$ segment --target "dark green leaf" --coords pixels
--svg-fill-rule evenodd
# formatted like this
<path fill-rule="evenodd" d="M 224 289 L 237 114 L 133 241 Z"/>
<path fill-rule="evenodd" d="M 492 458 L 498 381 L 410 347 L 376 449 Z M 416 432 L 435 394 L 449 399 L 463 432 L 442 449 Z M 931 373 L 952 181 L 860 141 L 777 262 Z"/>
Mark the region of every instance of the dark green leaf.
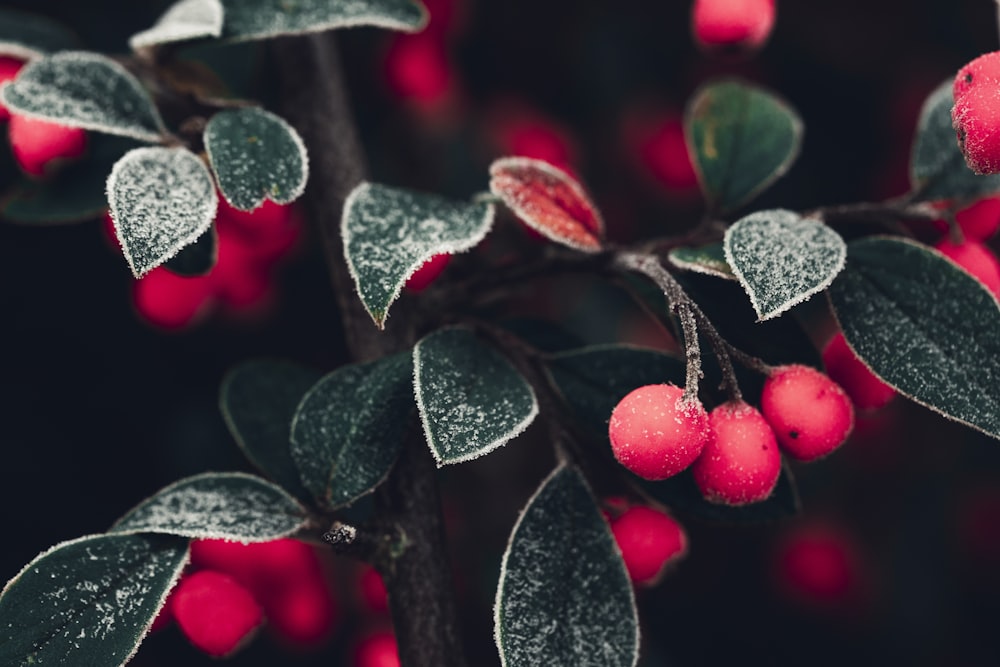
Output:
<path fill-rule="evenodd" d="M 77 38 L 69 29 L 44 17 L 4 8 L 0 12 L 0 55 L 9 56 L 25 60 L 38 57 L 51 52 L 75 48 L 79 45 Z"/>
<path fill-rule="evenodd" d="M 261 478 L 241 473 L 204 473 L 175 482 L 141 503 L 116 522 L 109 533 L 160 533 L 195 538 L 223 539 L 244 542 L 263 542 L 285 537 L 305 527 L 307 520 L 306 511 L 297 501 L 280 488 Z"/>
<path fill-rule="evenodd" d="M 411 353 L 408 351 L 367 364 L 344 367 L 325 376 L 302 399 L 292 423 L 292 453 L 304 484 L 322 506 L 331 509 L 347 504 L 374 489 L 388 474 L 397 456 L 413 412 L 412 368 Z"/>
<path fill-rule="evenodd" d="M 248 40 L 263 39 L 285 35 L 319 32 L 334 29 L 361 26 L 370 26 L 411 32 L 419 30 L 425 25 L 427 18 L 426 10 L 418 3 L 411 0 L 293 0 L 222 0 L 225 12 L 223 37 L 235 40 Z"/>
<path fill-rule="evenodd" d="M 278 116 L 256 107 L 218 112 L 208 123 L 204 133 L 204 140 L 210 163 L 224 198 L 237 209 L 248 211 L 255 209 L 268 199 L 280 204 L 290 203 L 300 196 L 304 190 L 308 175 L 308 160 L 305 147 L 296 131 Z"/>
<path fill-rule="evenodd" d="M 750 298 L 751 303 L 761 321 L 774 318 L 828 287 L 839 272 L 843 269 L 846 256 L 846 245 L 841 236 L 818 220 L 803 218 L 791 211 L 778 209 L 757 212 L 743 218 L 731 226 L 725 234 L 724 247 L 727 262 Z"/>
<path fill-rule="evenodd" d="M 449 328 L 436 331 L 420 341 L 413 351 L 415 395 L 427 441 L 439 466 L 466 461 L 482 456 L 505 444 L 525 430 L 538 413 L 538 405 L 533 389 L 504 356 L 469 330 L 461 328 Z"/>
<path fill-rule="evenodd" d="M 48 56 L 29 62 L 14 81 L 0 88 L 0 98 L 11 111 L 64 125 L 133 138 L 142 141 L 158 143 L 165 133 L 163 122 L 149 95 L 134 76 L 110 58 L 90 52 L 72 51 Z"/>
<path fill-rule="evenodd" d="M 919 120 L 910 163 L 910 183 L 918 201 L 952 199 L 969 201 L 991 193 L 1000 192 L 1000 174 L 988 175 L 976 175 L 967 165 L 958 143 L 952 124 L 951 109 L 954 104 L 952 90 L 953 82 L 950 78 L 936 89 L 924 103 Z"/>
<path fill-rule="evenodd" d="M 218 256 L 218 235 L 214 225 L 207 230 L 193 243 L 183 248 L 172 258 L 164 263 L 164 267 L 173 273 L 186 277 L 203 276 L 210 272 L 217 262 Z"/>
<path fill-rule="evenodd" d="M 611 532 L 582 476 L 572 467 L 559 467 L 541 486 L 532 498 L 516 524 L 503 560 L 495 607 L 495 637 L 503 665 L 510 667 L 610 667 L 635 665 L 638 659 L 639 629 L 633 589 Z"/>
<path fill-rule="evenodd" d="M 347 263 L 363 303 L 379 327 L 383 326 L 389 306 L 398 296 L 407 279 L 432 257 L 438 254 L 462 252 L 475 246 L 483 239 L 493 223 L 494 209 L 492 204 L 458 202 L 431 195 L 364 182 L 354 189 L 345 203 L 341 229 Z"/>
<path fill-rule="evenodd" d="M 10 581 L 0 595 L 0 663 L 8 667 L 26 667 L 30 665 L 119 667 L 131 659 L 187 561 L 187 539 L 154 535 L 98 535 L 65 542 L 38 556 Z"/>
<path fill-rule="evenodd" d="M 771 93 L 747 83 L 736 80 L 724 80 L 708 84 L 699 89 L 689 103 L 685 115 L 685 129 L 687 141 L 703 191 L 711 208 L 720 213 L 732 210 L 747 202 L 785 173 L 798 155 L 803 135 L 803 125 L 798 115 L 788 104 Z"/>
<path fill-rule="evenodd" d="M 847 267 L 830 288 L 829 297 L 848 343 L 874 372 L 901 393 L 947 417 L 969 425 L 1000 440 L 1000 306 L 991 293 L 965 271 L 936 252 L 917 243 L 878 237 L 852 242 L 848 247 Z"/>
<path fill-rule="evenodd" d="M 727 262 L 722 242 L 718 242 L 696 247 L 680 247 L 672 249 L 668 255 L 668 260 L 675 266 L 683 270 L 695 272 L 730 280 L 736 280 L 731 268 Z"/>
<path fill-rule="evenodd" d="M 288 491 L 302 500 L 311 500 L 311 495 L 302 484 L 298 469 L 291 454 L 291 424 L 297 407 L 306 393 L 322 377 L 319 372 L 290 362 L 271 360 L 253 360 L 241 364 L 230 371 L 223 380 L 220 390 L 220 407 L 229 430 L 248 459 L 263 472 Z"/>
<path fill-rule="evenodd" d="M 223 18 L 223 8 L 220 0 L 179 0 L 164 13 L 151 28 L 134 35 L 129 39 L 129 45 L 133 50 L 165 44 L 201 38 L 218 37 L 222 34 Z"/>

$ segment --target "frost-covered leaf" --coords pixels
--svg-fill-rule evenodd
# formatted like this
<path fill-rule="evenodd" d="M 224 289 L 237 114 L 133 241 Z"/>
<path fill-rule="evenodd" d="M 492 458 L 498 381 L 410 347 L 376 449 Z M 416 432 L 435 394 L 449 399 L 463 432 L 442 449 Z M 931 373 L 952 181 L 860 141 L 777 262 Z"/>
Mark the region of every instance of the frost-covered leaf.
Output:
<path fill-rule="evenodd" d="M 39 555 L 11 580 L 0 595 L 0 664 L 12 667 L 35 665 L 105 667 L 120 667 L 132 658 L 187 561 L 188 540 L 160 535 L 97 535 L 62 543 Z"/>
<path fill-rule="evenodd" d="M 347 366 L 326 375 L 309 390 L 298 407 L 292 425 L 292 453 L 304 484 L 322 506 L 331 509 L 348 504 L 374 489 L 388 474 L 398 454 L 414 408 L 412 384 L 412 355 L 407 351 L 368 364 Z"/>
<path fill-rule="evenodd" d="M 576 422 L 600 441 L 607 442 L 609 417 L 618 402 L 634 389 L 649 384 L 671 383 L 683 385 L 685 377 L 685 365 L 682 360 L 654 350 L 622 345 L 599 345 L 552 355 L 546 361 L 546 369 L 555 385 L 571 410 Z"/>
<path fill-rule="evenodd" d="M 265 39 L 278 36 L 320 32 L 333 29 L 367 26 L 410 32 L 421 30 L 427 21 L 427 12 L 420 3 L 410 0 L 223 0 L 224 20 L 223 37 L 236 41 Z"/>
<path fill-rule="evenodd" d="M 737 280 L 726 259 L 722 242 L 717 242 L 697 247 L 680 247 L 670 250 L 668 254 L 668 260 L 675 266 L 683 270 L 699 273 L 730 280 Z"/>
<path fill-rule="evenodd" d="M 818 220 L 803 218 L 791 211 L 776 209 L 754 213 L 739 220 L 728 229 L 724 238 L 724 248 L 727 262 L 746 292 L 760 320 L 766 320 L 777 316 L 828 287 L 844 266 L 846 254 L 846 244 L 840 235 Z"/>
<path fill-rule="evenodd" d="M 223 8 L 220 0 L 180 0 L 166 10 L 152 27 L 134 35 L 129 40 L 129 46 L 134 50 L 157 45 L 202 38 L 218 37 L 222 34 L 223 20 Z"/>
<path fill-rule="evenodd" d="M 518 520 L 503 558 L 495 606 L 495 637 L 503 667 L 631 667 L 638 661 L 639 629 L 633 589 L 612 534 L 582 476 L 572 467 L 560 467 L 542 483 Z"/>
<path fill-rule="evenodd" d="M 163 264 L 164 268 L 177 275 L 190 277 L 207 275 L 216 264 L 218 257 L 218 233 L 213 225 L 198 237 L 195 242 L 183 248 L 173 257 Z"/>
<path fill-rule="evenodd" d="M 383 326 L 389 306 L 398 296 L 407 279 L 432 257 L 443 253 L 454 254 L 475 247 L 485 236 L 493 223 L 494 209 L 492 204 L 459 202 L 431 195 L 364 182 L 355 188 L 346 200 L 342 221 L 342 235 L 347 263 L 362 301 L 378 326 Z"/>
<path fill-rule="evenodd" d="M 803 124 L 796 111 L 785 102 L 771 93 L 747 83 L 736 80 L 723 80 L 707 84 L 699 89 L 688 104 L 685 115 L 685 134 L 702 190 L 711 208 L 718 212 L 730 211 L 747 202 L 785 173 L 799 153 L 803 132 Z"/>
<path fill-rule="evenodd" d="M 184 247 L 196 241 L 212 225 L 218 202 L 211 174 L 199 158 L 184 148 L 145 147 L 132 150 L 117 162 L 107 180 L 107 196 L 117 236 L 132 272 L 137 278 L 174 256 Z"/>
<path fill-rule="evenodd" d="M 296 409 L 302 398 L 322 376 L 318 371 L 291 362 L 263 359 L 245 362 L 230 370 L 223 380 L 220 390 L 220 406 L 225 422 L 240 448 L 255 466 L 289 492 L 304 501 L 312 498 L 302 484 L 299 472 L 291 453 L 291 425 Z"/>
<path fill-rule="evenodd" d="M 494 348 L 480 339 L 471 330 L 455 327 L 438 330 L 418 342 L 413 352 L 415 395 L 428 445 L 439 466 L 466 461 L 482 456 L 505 444 L 525 430 L 538 413 L 537 399 L 531 387 L 509 361 Z"/>
<path fill-rule="evenodd" d="M 876 237 L 852 242 L 848 247 L 847 267 L 829 289 L 830 299 L 846 339 L 863 361 L 882 379 L 903 394 L 941 414 L 1000 439 L 1000 308 L 992 294 L 970 275 L 937 252 L 916 243 L 896 239 Z"/>
<path fill-rule="evenodd" d="M 113 60 L 95 53 L 73 51 L 59 53 L 28 62 L 16 79 L 0 88 L 1 101 L 13 112 L 69 126 L 156 143 L 160 142 L 165 132 L 163 122 L 149 95 L 134 76 Z"/>
<path fill-rule="evenodd" d="M 604 232 L 604 224 L 600 214 L 580 184 L 568 174 L 544 161 L 520 157 L 508 157 L 495 160 L 490 167 L 490 190 L 529 226 L 551 240 L 575 249 L 590 252 L 601 251 Z"/>
<path fill-rule="evenodd" d="M 223 195 L 235 208 L 246 211 L 255 209 L 268 199 L 280 204 L 290 203 L 300 196 L 304 190 L 308 175 L 308 160 L 305 147 L 296 131 L 278 116 L 259 108 L 247 108 L 219 112 L 208 122 L 204 134 L 204 142 L 211 166 Z"/>
<path fill-rule="evenodd" d="M 138 505 L 115 523 L 109 533 L 160 533 L 193 538 L 223 539 L 242 542 L 263 542 L 285 537 L 305 527 L 307 520 L 306 511 L 298 502 L 279 487 L 259 477 L 242 473 L 205 473 L 180 480 L 166 487 Z"/>
<path fill-rule="evenodd" d="M 910 162 L 910 183 L 918 201 L 951 200 L 969 201 L 991 193 L 1000 192 L 1000 174 L 977 175 L 968 167 L 957 141 L 951 118 L 951 109 L 954 103 L 952 91 L 953 80 L 949 78 L 938 87 L 925 101 L 919 119 Z"/>
<path fill-rule="evenodd" d="M 67 28 L 44 17 L 5 8 L 0 10 L 0 55 L 26 60 L 39 57 L 47 53 L 79 47 L 79 42 L 74 34 Z"/>

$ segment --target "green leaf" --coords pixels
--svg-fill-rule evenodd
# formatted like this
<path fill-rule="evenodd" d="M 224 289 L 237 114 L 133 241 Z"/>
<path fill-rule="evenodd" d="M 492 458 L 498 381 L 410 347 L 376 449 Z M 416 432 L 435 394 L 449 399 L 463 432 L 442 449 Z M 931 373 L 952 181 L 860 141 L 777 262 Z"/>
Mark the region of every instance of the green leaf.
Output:
<path fill-rule="evenodd" d="M 844 266 L 846 255 L 846 245 L 841 236 L 818 220 L 803 218 L 791 211 L 777 209 L 753 213 L 739 220 L 726 231 L 724 242 L 726 260 L 746 292 L 760 320 L 772 319 L 828 287 Z"/>
<path fill-rule="evenodd" d="M 13 112 L 65 125 L 157 143 L 161 141 L 166 131 L 158 112 L 149 95 L 134 76 L 110 58 L 89 52 L 69 51 L 30 61 L 19 73 L 16 79 L 0 88 L 1 101 Z"/>
<path fill-rule="evenodd" d="M 700 88 L 688 104 L 685 115 L 685 134 L 702 189 L 710 208 L 720 213 L 735 209 L 751 199 L 785 173 L 799 153 L 803 132 L 803 124 L 796 111 L 775 95 L 745 82 L 730 79 L 710 83 Z"/>
<path fill-rule="evenodd" d="M 303 483 L 323 507 L 333 509 L 350 503 L 372 490 L 388 475 L 399 451 L 413 411 L 412 368 L 411 353 L 407 351 L 371 363 L 343 367 L 323 377 L 302 399 L 292 423 L 292 455 L 298 467 Z"/>
<path fill-rule="evenodd" d="M 223 20 L 223 8 L 220 0 L 179 0 L 165 11 L 152 27 L 134 35 L 129 40 L 129 47 L 136 51 L 143 48 L 195 39 L 212 37 L 217 38 L 222 34 Z"/>
<path fill-rule="evenodd" d="M 882 379 L 903 394 L 938 413 L 1000 439 L 1000 305 L 990 292 L 961 268 L 937 252 L 913 242 L 877 237 L 852 242 L 848 247 L 847 267 L 831 287 L 828 294 L 846 339 L 863 361 Z"/>
<path fill-rule="evenodd" d="M 538 405 L 533 389 L 505 357 L 469 330 L 455 327 L 438 330 L 418 342 L 413 352 L 415 395 L 428 445 L 439 466 L 467 461 L 484 455 L 505 444 L 525 430 L 538 414 Z"/>
<path fill-rule="evenodd" d="M 220 390 L 220 406 L 225 422 L 241 450 L 256 467 L 292 494 L 303 500 L 311 500 L 311 495 L 302 484 L 299 472 L 291 453 L 291 424 L 298 405 L 306 393 L 321 377 L 320 372 L 290 362 L 271 360 L 252 360 L 236 366 L 224 377 Z"/>
<path fill-rule="evenodd" d="M 421 30 L 427 22 L 427 12 L 420 3 L 407 0 L 222 0 L 225 12 L 223 37 L 236 41 L 265 39 L 279 36 L 319 32 L 341 28 L 368 26 L 411 32 Z"/>
<path fill-rule="evenodd" d="M 211 166 L 223 195 L 235 208 L 246 211 L 256 209 L 268 198 L 279 204 L 287 204 L 298 198 L 304 190 L 308 176 L 308 159 L 305 147 L 296 131 L 278 116 L 258 108 L 220 111 L 208 122 L 204 134 L 204 142 Z"/>
<path fill-rule="evenodd" d="M 0 55 L 26 60 L 37 58 L 47 53 L 79 47 L 79 41 L 69 29 L 44 17 L 4 8 L 0 12 Z"/>
<path fill-rule="evenodd" d="M 561 466 L 543 482 L 518 520 L 503 558 L 495 606 L 495 638 L 504 667 L 564 666 L 569 667 L 623 667 L 635 665 L 638 659 L 639 629 L 633 589 L 616 543 L 584 479 L 574 468 Z"/>
<path fill-rule="evenodd" d="M 485 236 L 493 223 L 494 209 L 492 204 L 458 202 L 431 195 L 364 182 L 354 189 L 346 200 L 342 222 L 342 235 L 347 263 L 363 303 L 379 327 L 383 326 L 389 306 L 398 296 L 407 279 L 428 260 L 437 254 L 462 252 L 476 246 Z"/>
<path fill-rule="evenodd" d="M 951 109 L 954 103 L 952 91 L 953 80 L 949 78 L 938 87 L 925 101 L 919 119 L 910 162 L 910 176 L 911 188 L 917 201 L 928 201 L 948 199 L 967 201 L 1000 191 L 1000 174 L 978 175 L 969 169 L 957 141 L 951 118 Z"/>
<path fill-rule="evenodd" d="M 0 664 L 10 667 L 26 667 L 30 665 L 72 665 L 92 667 L 118 667 L 128 662 L 135 653 L 187 561 L 188 540 L 154 535 L 96 535 L 62 543 L 39 555 L 11 580 L 0 595 Z"/>
<path fill-rule="evenodd" d="M 145 147 L 132 150 L 117 162 L 107 180 L 107 195 L 117 236 L 132 272 L 137 278 L 176 255 L 181 249 L 195 242 L 213 223 L 218 202 L 211 174 L 199 158 L 185 148 Z"/>
<path fill-rule="evenodd" d="M 616 404 L 635 388 L 650 384 L 674 383 L 682 386 L 685 378 L 685 365 L 683 361 L 658 351 L 622 345 L 602 345 L 579 349 L 553 355 L 546 360 L 546 369 L 550 377 L 569 407 L 577 423 L 600 442 L 607 443 L 609 418 Z"/>
<path fill-rule="evenodd" d="M 280 488 L 261 478 L 243 473 L 205 473 L 176 481 L 141 503 L 116 522 L 109 533 L 160 533 L 193 538 L 223 539 L 242 542 L 265 542 L 288 536 L 305 527 L 308 521 L 306 510 L 293 498 Z"/>
<path fill-rule="evenodd" d="M 183 248 L 172 258 L 164 263 L 164 267 L 174 274 L 187 277 L 203 276 L 210 272 L 217 262 L 218 256 L 218 234 L 214 225 L 207 230 L 193 243 Z"/>
<path fill-rule="evenodd" d="M 726 259 L 722 242 L 717 242 L 697 247 L 680 247 L 670 250 L 668 254 L 668 260 L 675 266 L 683 270 L 694 272 L 730 280 L 737 280 Z"/>

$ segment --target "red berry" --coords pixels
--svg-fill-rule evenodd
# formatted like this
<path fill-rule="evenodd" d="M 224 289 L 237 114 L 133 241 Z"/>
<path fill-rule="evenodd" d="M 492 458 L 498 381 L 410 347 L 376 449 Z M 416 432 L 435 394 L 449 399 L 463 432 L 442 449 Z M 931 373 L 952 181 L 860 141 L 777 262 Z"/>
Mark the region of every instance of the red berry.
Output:
<path fill-rule="evenodd" d="M 757 49 L 764 43 L 770 34 L 775 20 L 775 0 L 695 0 L 692 13 L 692 28 L 695 39 L 703 48 L 730 47 Z"/>
<path fill-rule="evenodd" d="M 972 241 L 985 241 L 995 234 L 1000 226 L 1000 197 L 985 197 L 956 213 L 956 220 L 966 239 Z"/>
<path fill-rule="evenodd" d="M 453 78 L 446 43 L 431 32 L 422 32 L 414 34 L 401 34 L 392 36 L 385 63 L 387 82 L 392 92 L 402 99 L 410 99 L 418 103 L 431 104 L 442 101 L 451 89 Z"/>
<path fill-rule="evenodd" d="M 609 424 L 609 436 L 615 457 L 624 466 L 641 477 L 652 480 L 659 480 L 675 475 L 690 466 L 701 452 L 709 436 L 708 414 L 697 398 L 683 399 L 683 390 L 674 385 L 660 384 L 640 387 L 623 398 L 613 410 Z"/>
<path fill-rule="evenodd" d="M 367 608 L 376 613 L 383 614 L 389 610 L 387 590 L 381 576 L 373 567 L 365 565 L 358 575 L 357 582 L 360 598 Z"/>
<path fill-rule="evenodd" d="M 994 86 L 1000 83 L 1000 51 L 985 54 L 973 60 L 960 69 L 956 75 L 953 84 L 953 96 L 956 101 L 972 89 L 982 86 Z"/>
<path fill-rule="evenodd" d="M 994 254 L 982 243 L 971 241 L 956 245 L 946 238 L 934 245 L 936 249 L 956 263 L 977 279 L 1000 300 L 1000 262 Z"/>
<path fill-rule="evenodd" d="M 895 390 L 874 374 L 854 352 L 849 346 L 843 334 L 839 331 L 826 345 L 822 353 L 823 362 L 829 377 L 843 388 L 857 408 L 861 410 L 871 410 L 883 407 L 896 395 Z"/>
<path fill-rule="evenodd" d="M 22 60 L 13 58 L 6 56 L 0 56 L 0 85 L 15 78 L 20 70 L 25 65 Z M 11 115 L 8 109 L 0 102 L 0 121 L 4 121 L 9 119 Z"/>
<path fill-rule="evenodd" d="M 698 191 L 698 178 L 690 156 L 685 138 L 682 119 L 679 115 L 671 115 L 663 120 L 642 142 L 639 149 L 642 162 L 656 179 L 669 190 L 680 193 Z"/>
<path fill-rule="evenodd" d="M 309 577 L 291 578 L 272 591 L 262 602 L 266 610 L 270 628 L 284 640 L 300 647 L 317 647 L 323 644 L 332 636 L 336 614 L 336 609 L 324 578 L 320 577 Z"/>
<path fill-rule="evenodd" d="M 809 526 L 799 527 L 782 539 L 777 550 L 777 575 L 780 586 L 788 594 L 802 602 L 827 606 L 842 604 L 857 595 L 861 582 L 860 562 L 852 542 L 844 532 L 819 523 Z"/>
<path fill-rule="evenodd" d="M 956 100 L 952 112 L 952 123 L 968 167 L 977 174 L 990 174 L 1000 172 L 1000 85 L 985 83 L 971 88 Z"/>
<path fill-rule="evenodd" d="M 191 325 L 210 308 L 211 288 L 209 280 L 205 277 L 184 277 L 174 274 L 162 267 L 156 267 L 133 284 L 133 297 L 136 309 L 143 318 L 158 327 L 170 330 L 182 329 Z"/>
<path fill-rule="evenodd" d="M 408 278 L 405 284 L 405 288 L 412 292 L 419 292 L 427 288 L 445 269 L 448 265 L 451 259 L 451 255 L 446 253 L 442 253 L 433 256 L 428 260 Z"/>
<path fill-rule="evenodd" d="M 379 632 L 363 639 L 356 645 L 355 652 L 354 667 L 400 667 L 400 660 L 398 656 L 398 649 L 396 640 L 391 632 Z"/>
<path fill-rule="evenodd" d="M 84 129 L 67 127 L 46 121 L 15 114 L 11 114 L 8 130 L 12 151 L 17 162 L 26 173 L 36 177 L 44 177 L 51 161 L 59 159 L 70 159 L 82 156 L 87 147 L 87 135 Z"/>
<path fill-rule="evenodd" d="M 773 430 L 758 410 L 741 401 L 722 404 L 709 413 L 711 437 L 692 469 L 695 480 L 704 497 L 711 502 L 729 505 L 743 505 L 765 500 L 775 488 L 781 472 L 781 456 Z"/>
<path fill-rule="evenodd" d="M 203 570 L 183 577 L 172 598 L 173 613 L 182 631 L 195 646 L 209 655 L 220 657 L 230 654 L 247 641 L 263 621 L 263 611 L 249 591 L 228 575 L 210 570 Z"/>
<path fill-rule="evenodd" d="M 761 408 L 765 418 L 771 426 L 781 447 L 791 456 L 802 461 L 811 461 L 829 454 L 842 444 L 850 434 L 854 424 L 854 411 L 850 400 L 844 390 L 823 373 L 804 365 L 788 365 L 776 368 L 765 383 L 761 398 Z"/>
<path fill-rule="evenodd" d="M 637 584 L 647 586 L 657 583 L 668 565 L 682 558 L 687 553 L 687 538 L 682 526 L 666 513 L 644 506 L 636 506 L 628 509 L 617 518 L 611 521 L 611 530 L 622 554 L 625 565 L 631 580 Z"/>

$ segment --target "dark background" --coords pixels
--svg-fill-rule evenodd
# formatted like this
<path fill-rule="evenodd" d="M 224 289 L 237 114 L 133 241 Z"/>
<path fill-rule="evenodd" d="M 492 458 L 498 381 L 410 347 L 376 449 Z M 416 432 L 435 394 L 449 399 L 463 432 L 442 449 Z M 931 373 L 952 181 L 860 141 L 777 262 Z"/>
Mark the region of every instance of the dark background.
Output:
<path fill-rule="evenodd" d="M 710 58 L 696 50 L 689 33 L 688 3 L 655 1 L 466 0 L 462 27 L 450 44 L 461 103 L 446 116 L 423 113 L 395 100 L 384 84 L 381 62 L 388 35 L 368 29 L 346 31 L 340 41 L 375 180 L 465 197 L 486 187 L 486 166 L 495 155 L 487 127 L 497 106 L 514 98 L 562 126 L 573 139 L 579 171 L 606 213 L 610 235 L 618 240 L 684 229 L 698 218 L 697 206 L 670 199 L 641 177 L 623 153 L 619 128 L 628 112 L 644 105 L 679 109 L 698 83 L 715 74 L 739 73 L 776 89 L 800 111 L 807 125 L 803 153 L 790 174 L 753 205 L 800 208 L 899 194 L 915 117 L 924 96 L 968 60 L 997 46 L 995 7 L 989 0 L 925 3 L 898 1 L 780 2 L 776 30 L 768 46 L 750 62 Z M 684 519 L 692 544 L 690 555 L 658 588 L 640 593 L 645 665 L 716 665 L 732 659 L 751 665 L 832 664 L 990 665 L 1000 662 L 997 648 L 1000 463 L 997 443 L 901 400 L 887 412 L 893 424 L 881 435 L 857 439 L 828 461 L 796 468 L 806 511 L 802 519 L 768 526 L 720 526 Z M 3 345 L 0 360 L 0 446 L 2 453 L 0 579 L 8 579 L 39 552 L 62 540 L 103 531 L 130 506 L 178 477 L 208 470 L 248 469 L 217 412 L 218 384 L 226 369 L 247 357 L 284 356 L 328 370 L 345 361 L 329 284 L 312 236 L 277 276 L 280 299 L 272 309 L 255 316 L 217 316 L 189 331 L 164 333 L 139 320 L 130 303 L 130 273 L 95 221 L 67 227 L 0 226 L 0 307 Z M 514 518 L 549 463 L 542 436 L 533 432 L 490 458 L 443 473 L 473 664 L 493 664 L 491 598 L 503 545 Z M 839 605 L 809 605 L 781 593 L 773 570 L 776 539 L 812 521 L 839 527 L 858 552 L 859 598 Z M 151 24 L 168 3 L 92 1 L 85 3 L 6 2 L 62 20 L 93 50 L 122 53 L 129 35 Z M 352 640 L 366 625 L 344 594 L 339 635 L 326 654 L 292 656 L 262 637 L 231 664 L 346 664 Z M 589 342 L 614 337 L 603 315 L 585 314 L 608 305 L 608 295 L 585 285 L 572 298 L 575 308 L 552 307 Z M 136 659 L 141 665 L 210 664 L 172 629 L 149 640 Z M 269 100 L 268 68 L 263 64 L 249 82 L 252 93 Z M 537 313 L 554 299 L 525 306 Z"/>

